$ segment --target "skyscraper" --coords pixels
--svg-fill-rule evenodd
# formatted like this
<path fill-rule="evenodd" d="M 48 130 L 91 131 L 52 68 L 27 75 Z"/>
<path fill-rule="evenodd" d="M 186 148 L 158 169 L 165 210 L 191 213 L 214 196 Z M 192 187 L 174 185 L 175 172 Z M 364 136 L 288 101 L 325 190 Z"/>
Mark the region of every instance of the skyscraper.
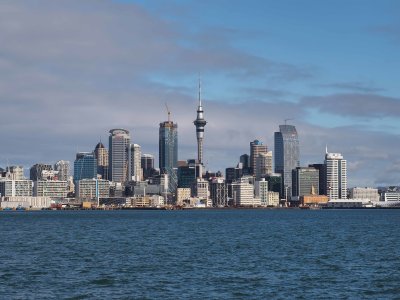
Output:
<path fill-rule="evenodd" d="M 144 179 L 146 179 L 152 175 L 154 171 L 154 156 L 150 154 L 142 154 L 141 159 L 141 164 L 142 166 Z"/>
<path fill-rule="evenodd" d="M 177 176 L 176 172 L 178 157 L 178 136 L 177 131 L 178 125 L 170 120 L 170 114 L 168 111 L 168 121 L 160 123 L 159 134 L 159 166 L 161 174 L 168 174 L 168 178 L 169 182 L 168 188 L 169 192 L 175 192 L 177 185 Z"/>
<path fill-rule="evenodd" d="M 250 142 L 250 169 L 251 175 L 255 175 L 256 165 L 257 156 L 261 153 L 267 153 L 268 151 L 267 146 L 262 144 L 262 142 L 258 140 L 253 140 L 255 141 Z"/>
<path fill-rule="evenodd" d="M 326 149 L 325 159 L 326 183 L 327 189 L 327 193 L 330 200 L 345 199 L 347 198 L 347 161 L 343 159 L 343 156 L 339 153 L 328 153 Z"/>
<path fill-rule="evenodd" d="M 120 183 L 124 183 L 128 178 L 128 171 L 129 159 L 128 154 L 130 142 L 130 138 L 129 131 L 124 129 L 113 129 L 108 132 L 110 133 L 109 138 L 109 180 Z"/>
<path fill-rule="evenodd" d="M 263 175 L 269 174 L 273 172 L 272 167 L 272 151 L 269 151 L 265 153 L 259 153 L 257 157 L 256 158 L 256 164 L 255 173 L 254 171 L 257 180 L 260 180 Z"/>
<path fill-rule="evenodd" d="M 137 144 L 132 144 L 131 143 L 129 152 L 130 162 L 130 176 L 129 180 L 137 181 L 141 181 L 143 176 L 143 173 L 141 163 L 141 146 Z"/>
<path fill-rule="evenodd" d="M 201 99 L 201 83 L 199 79 L 199 102 L 197 112 L 197 117 L 195 121 L 193 122 L 196 128 L 197 143 L 198 153 L 198 160 L 199 164 L 203 164 L 203 144 L 204 132 L 204 128 L 207 122 L 205 120 L 203 115 L 203 111 Z"/>
<path fill-rule="evenodd" d="M 101 175 L 102 179 L 104 179 L 108 180 L 109 157 L 108 151 L 107 150 L 101 142 L 99 142 L 96 146 L 94 151 L 95 157 L 97 161 L 97 174 Z"/>
<path fill-rule="evenodd" d="M 290 197 L 292 188 L 292 170 L 299 166 L 299 144 L 298 135 L 295 126 L 286 124 L 279 126 L 280 131 L 274 133 L 275 155 L 275 172 L 282 174 L 282 193 L 286 198 L 286 196 Z"/>

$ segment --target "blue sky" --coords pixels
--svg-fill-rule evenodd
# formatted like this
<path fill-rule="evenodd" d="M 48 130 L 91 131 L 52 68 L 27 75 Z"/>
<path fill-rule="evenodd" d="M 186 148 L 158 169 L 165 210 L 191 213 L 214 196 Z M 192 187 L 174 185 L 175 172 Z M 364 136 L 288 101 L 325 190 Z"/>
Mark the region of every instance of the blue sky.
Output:
<path fill-rule="evenodd" d="M 76 151 L 91 151 L 100 138 L 107 142 L 108 129 L 121 126 L 131 131 L 133 141 L 141 145 L 143 153 L 158 154 L 158 124 L 166 118 L 165 105 L 167 101 L 179 129 L 179 160 L 196 157 L 195 134 L 193 123 L 196 114 L 197 80 L 199 72 L 202 79 L 205 117 L 208 122 L 205 134 L 205 159 L 210 170 L 222 170 L 237 163 L 240 155 L 249 151 L 249 141 L 261 139 L 273 150 L 273 132 L 289 117 L 300 133 L 301 165 L 322 162 L 326 143 L 332 152 L 340 152 L 349 160 L 349 186 L 368 186 L 400 184 L 400 160 L 396 151 L 400 146 L 400 88 L 398 82 L 400 70 L 400 1 L 224 1 L 139 1 L 105 0 L 40 0 L 32 2 L 7 0 L 0 3 L 0 80 L 1 128 L 0 167 L 8 164 L 21 164 L 27 169 L 36 162 L 53 163 L 60 159 L 73 161 Z"/>

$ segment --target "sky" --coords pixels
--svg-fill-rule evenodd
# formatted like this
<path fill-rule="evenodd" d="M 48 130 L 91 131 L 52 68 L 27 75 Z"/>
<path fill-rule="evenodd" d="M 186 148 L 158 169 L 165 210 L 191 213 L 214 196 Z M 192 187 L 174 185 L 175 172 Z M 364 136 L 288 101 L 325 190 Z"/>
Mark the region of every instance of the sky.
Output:
<path fill-rule="evenodd" d="M 193 121 L 196 117 L 199 75 L 201 77 L 203 106 L 206 120 L 204 147 L 204 161 L 211 172 L 237 165 L 240 154 L 249 153 L 249 142 L 258 138 L 273 151 L 273 134 L 285 121 L 296 126 L 299 136 L 301 166 L 323 162 L 326 144 L 329 152 L 340 152 L 348 162 L 348 186 L 400 185 L 400 119 L 400 1 L 339 0 L 331 1 L 305 0 L 301 1 L 235 0 L 202 1 L 178 0 L 161 1 L 95 0 L 2 0 L 0 7 L 0 166 L 21 165 L 27 170 L 35 163 L 54 163 L 61 159 L 73 162 L 77 151 L 92 151 L 100 140 L 108 147 L 108 131 L 113 128 L 124 128 L 130 130 L 132 142 L 142 145 L 142 152 L 158 156 L 158 125 L 167 119 L 166 102 L 170 110 L 172 120 L 178 124 L 179 160 L 196 157 L 196 139 Z"/>

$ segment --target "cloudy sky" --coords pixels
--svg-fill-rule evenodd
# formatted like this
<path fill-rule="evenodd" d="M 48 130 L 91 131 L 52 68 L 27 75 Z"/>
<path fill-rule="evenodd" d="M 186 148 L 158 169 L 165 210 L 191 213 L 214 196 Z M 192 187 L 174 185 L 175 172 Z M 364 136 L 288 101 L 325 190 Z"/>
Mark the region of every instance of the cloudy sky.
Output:
<path fill-rule="evenodd" d="M 301 165 L 323 162 L 326 143 L 329 151 L 342 153 L 348 161 L 349 186 L 371 186 L 400 184 L 400 120 L 400 1 L 337 0 L 333 1 L 306 0 L 300 1 L 232 0 L 204 1 L 176 0 L 163 1 L 71 0 L 1 0 L 0 9 L 0 166 L 21 164 L 27 169 L 37 162 L 52 163 L 61 159 L 73 161 L 76 151 L 91 151 L 100 139 L 107 145 L 108 131 L 112 128 L 125 128 L 130 130 L 133 142 L 140 144 L 143 152 L 158 155 L 158 125 L 167 118 L 165 103 L 169 106 L 179 131 L 179 160 L 196 157 L 196 142 L 193 121 L 196 115 L 198 74 L 201 73 L 205 115 L 208 122 L 205 133 L 205 160 L 209 169 L 215 171 L 236 165 L 241 154 L 249 152 L 249 142 L 259 138 L 273 150 L 273 133 L 287 119 L 298 128 L 301 151 Z"/>

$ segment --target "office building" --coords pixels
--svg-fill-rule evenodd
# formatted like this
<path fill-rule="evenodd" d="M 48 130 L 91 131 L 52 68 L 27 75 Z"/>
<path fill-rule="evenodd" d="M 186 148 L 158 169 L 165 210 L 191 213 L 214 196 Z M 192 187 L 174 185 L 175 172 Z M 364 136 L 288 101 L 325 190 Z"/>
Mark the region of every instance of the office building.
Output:
<path fill-rule="evenodd" d="M 70 163 L 69 161 L 59 160 L 61 161 L 57 161 L 54 166 L 54 169 L 57 173 L 57 179 L 63 181 L 68 181 L 69 177 L 70 167 Z"/>
<path fill-rule="evenodd" d="M 109 194 L 110 188 L 110 184 L 108 180 L 100 179 L 82 179 L 77 182 L 76 189 L 75 197 L 80 200 L 91 200 L 99 198 L 107 198 L 111 195 Z"/>
<path fill-rule="evenodd" d="M 129 168 L 129 157 L 128 155 L 130 142 L 130 138 L 129 131 L 124 129 L 111 129 L 109 132 L 109 169 L 108 173 L 109 180 L 118 183 L 123 183 L 127 181 L 129 176 L 128 172 Z"/>
<path fill-rule="evenodd" d="M 284 198 L 283 197 L 282 188 L 282 178 L 281 174 L 276 173 L 272 173 L 264 176 L 261 178 L 265 178 L 265 179 L 268 183 L 268 190 L 274 192 L 278 192 L 280 195 L 280 199 Z"/>
<path fill-rule="evenodd" d="M 267 206 L 269 205 L 268 196 L 268 183 L 263 177 L 262 179 L 255 181 L 255 186 L 254 184 L 255 190 L 255 196 L 259 198 L 261 206 Z"/>
<path fill-rule="evenodd" d="M 142 154 L 141 159 L 141 164 L 143 171 L 143 178 L 146 179 L 152 176 L 153 176 L 155 170 L 154 169 L 154 156 L 150 154 Z"/>
<path fill-rule="evenodd" d="M 231 184 L 232 187 L 233 203 L 234 206 L 260 206 L 261 204 L 260 199 L 254 197 L 254 185 L 250 183 L 248 179 L 247 178 L 243 178 Z"/>
<path fill-rule="evenodd" d="M 380 195 L 379 197 L 378 189 L 373 188 L 369 187 L 353 187 L 355 188 L 351 188 L 349 192 L 350 199 L 367 199 L 371 201 L 376 202 L 380 200 Z"/>
<path fill-rule="evenodd" d="M 327 195 L 329 198 L 329 200 L 347 199 L 347 162 L 340 153 L 328 153 L 326 150 L 325 160 L 326 180 L 326 184 L 328 191 Z"/>
<path fill-rule="evenodd" d="M 316 191 L 317 194 L 319 190 L 319 170 L 311 167 L 298 167 L 292 170 L 292 196 L 298 196 L 311 195 L 312 191 Z"/>
<path fill-rule="evenodd" d="M 268 152 L 261 153 L 260 152 L 256 158 L 256 166 L 254 174 L 256 176 L 256 180 L 260 180 L 262 176 L 269 174 L 273 172 L 272 167 L 272 151 L 268 151 Z"/>
<path fill-rule="evenodd" d="M 141 146 L 137 144 L 131 144 L 129 148 L 129 156 L 130 160 L 129 171 L 130 176 L 129 180 L 137 181 L 141 181 L 143 178 L 143 173 L 141 163 Z"/>
<path fill-rule="evenodd" d="M 326 175 L 325 164 L 321 163 L 317 164 L 310 164 L 309 167 L 317 169 L 319 173 L 319 190 L 317 191 L 319 195 L 327 195 L 326 179 Z"/>
<path fill-rule="evenodd" d="M 291 195 L 292 185 L 292 170 L 299 166 L 299 141 L 297 131 L 294 125 L 280 125 L 279 127 L 280 131 L 274 133 L 275 156 L 275 173 L 278 173 L 282 175 L 282 190 L 281 195 L 289 199 Z"/>
<path fill-rule="evenodd" d="M 250 156 L 247 154 L 242 154 L 239 159 L 239 163 L 241 164 L 242 168 L 242 174 L 246 176 L 251 174 L 250 161 Z"/>
<path fill-rule="evenodd" d="M 108 151 L 105 147 L 100 141 L 96 146 L 94 152 L 97 164 L 97 174 L 101 176 L 102 179 L 108 180 L 109 159 L 109 155 Z"/>
<path fill-rule="evenodd" d="M 0 197 L 15 197 L 32 196 L 33 181 L 29 180 L 17 180 L 5 179 L 1 179 L 0 182 Z"/>
<path fill-rule="evenodd" d="M 255 175 L 256 167 L 256 162 L 257 158 L 260 153 L 267 153 L 268 151 L 267 146 L 262 144 L 262 142 L 258 140 L 253 140 L 255 141 L 250 142 L 250 171 L 251 175 Z"/>
<path fill-rule="evenodd" d="M 57 181 L 53 180 L 53 181 L 42 180 L 40 181 L 36 181 L 34 182 L 33 191 L 33 196 L 38 197 L 50 197 L 54 199 L 61 199 L 66 198 L 68 190 L 68 185 L 67 181 Z"/>
<path fill-rule="evenodd" d="M 168 174 L 169 180 L 169 185 L 168 190 L 170 193 L 174 193 L 178 184 L 177 175 L 178 148 L 178 135 L 177 131 L 178 125 L 170 120 L 170 116 L 168 113 L 168 121 L 160 123 L 159 132 L 159 166 L 161 174 Z"/>
<path fill-rule="evenodd" d="M 212 201 L 212 206 L 217 207 L 223 207 L 228 206 L 228 192 L 226 183 L 224 179 L 225 178 L 221 178 L 215 177 L 216 178 L 212 178 L 210 185 L 210 197 Z"/>
<path fill-rule="evenodd" d="M 87 178 L 88 179 L 97 178 L 97 161 L 93 152 L 80 152 L 76 154 L 76 158 L 74 162 L 74 179 L 75 185 L 78 180 Z"/>
<path fill-rule="evenodd" d="M 43 170 L 47 170 L 49 171 L 53 170 L 52 167 L 52 165 L 48 164 L 39 163 L 34 165 L 30 168 L 30 180 L 34 181 L 43 180 L 42 173 Z"/>

